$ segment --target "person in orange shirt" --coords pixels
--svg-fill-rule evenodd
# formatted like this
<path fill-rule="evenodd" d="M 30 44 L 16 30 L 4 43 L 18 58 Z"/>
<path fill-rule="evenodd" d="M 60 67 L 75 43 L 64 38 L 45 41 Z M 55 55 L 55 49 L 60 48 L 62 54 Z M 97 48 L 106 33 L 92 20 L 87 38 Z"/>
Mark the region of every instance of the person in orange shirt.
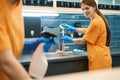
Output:
<path fill-rule="evenodd" d="M 76 28 L 69 25 L 65 23 L 61 24 L 61 27 L 62 25 L 65 29 L 75 32 L 82 33 L 85 35 L 81 38 L 72 38 L 68 36 L 65 36 L 61 37 L 61 39 L 68 42 L 72 42 L 80 44 L 85 44 L 86 42 L 87 46 L 88 60 L 89 71 L 94 70 L 104 69 L 108 68 L 112 68 L 112 61 L 109 47 L 110 45 L 110 31 L 109 26 L 106 19 L 98 9 L 96 2 L 93 0 L 82 0 L 80 4 L 81 4 L 81 8 L 85 16 L 85 17 L 90 18 L 91 21 L 87 28 Z"/>
<path fill-rule="evenodd" d="M 19 58 L 22 52 L 23 47 L 24 43 L 24 31 L 23 22 L 22 11 L 21 13 L 22 9 L 22 0 L 0 0 L 0 80 L 32 80 L 28 74 L 22 66 L 17 59 Z"/>
<path fill-rule="evenodd" d="M 52 44 L 52 43 L 57 44 L 57 40 L 56 40 L 52 38 L 51 40 L 51 36 L 55 38 L 55 35 L 48 33 L 45 34 L 47 35 L 41 33 L 42 36 L 39 38 L 38 38 L 31 40 L 24 40 L 24 27 L 22 13 L 22 0 L 0 0 L 0 80 L 32 80 L 21 64 L 19 62 L 17 59 L 19 58 L 23 50 L 24 51 L 35 51 L 38 45 L 40 44 L 42 46 L 41 50 L 45 51 L 43 52 L 48 52 Z M 48 38 L 44 36 L 49 36 L 50 36 L 50 38 L 48 37 Z"/>

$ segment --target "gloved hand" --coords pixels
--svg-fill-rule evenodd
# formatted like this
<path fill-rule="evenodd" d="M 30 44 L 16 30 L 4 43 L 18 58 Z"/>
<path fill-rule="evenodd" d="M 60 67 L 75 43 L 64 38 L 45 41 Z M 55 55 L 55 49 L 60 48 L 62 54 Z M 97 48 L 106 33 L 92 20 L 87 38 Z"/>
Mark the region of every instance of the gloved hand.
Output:
<path fill-rule="evenodd" d="M 61 24 L 61 26 L 68 30 L 73 31 L 71 32 L 76 32 L 76 28 L 69 25 L 65 23 Z"/>
<path fill-rule="evenodd" d="M 52 44 L 52 43 L 56 45 L 58 45 L 58 41 L 55 39 L 49 39 L 48 43 L 47 41 L 46 44 L 44 46 L 44 52 L 48 52 L 49 51 Z"/>
<path fill-rule="evenodd" d="M 33 40 L 25 40 L 24 44 L 24 48 L 23 51 L 34 51 L 41 42 L 45 42 L 46 44 L 44 46 L 44 52 L 48 52 L 52 44 L 52 43 L 56 45 L 58 44 L 57 40 L 56 39 L 52 39 L 43 37 L 38 38 Z"/>
<path fill-rule="evenodd" d="M 62 36 L 61 39 L 67 42 L 72 42 L 72 38 L 68 36 Z"/>
<path fill-rule="evenodd" d="M 73 53 L 78 54 L 84 54 L 84 51 L 79 49 L 73 49 Z"/>

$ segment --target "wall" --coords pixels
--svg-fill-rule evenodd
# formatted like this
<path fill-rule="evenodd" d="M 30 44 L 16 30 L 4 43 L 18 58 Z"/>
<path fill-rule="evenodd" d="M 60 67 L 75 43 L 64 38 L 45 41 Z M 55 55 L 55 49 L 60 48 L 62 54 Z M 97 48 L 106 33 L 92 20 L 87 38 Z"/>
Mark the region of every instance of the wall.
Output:
<path fill-rule="evenodd" d="M 110 27 L 111 33 L 111 46 L 110 47 L 112 48 L 120 47 L 120 34 L 119 36 L 120 32 L 120 15 L 106 15 L 106 17 L 108 21 Z M 119 49 L 120 49 L 120 48 L 119 48 Z"/>

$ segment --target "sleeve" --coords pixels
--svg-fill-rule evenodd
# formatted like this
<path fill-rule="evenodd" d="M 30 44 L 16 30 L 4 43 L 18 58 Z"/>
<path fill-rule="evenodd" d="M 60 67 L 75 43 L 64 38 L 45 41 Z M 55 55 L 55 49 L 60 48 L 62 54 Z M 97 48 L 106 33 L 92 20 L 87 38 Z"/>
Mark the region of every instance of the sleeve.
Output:
<path fill-rule="evenodd" d="M 36 49 L 40 42 L 39 43 L 38 39 L 35 39 L 31 40 L 25 40 L 24 42 L 24 46 L 23 51 L 34 51 Z"/>
<path fill-rule="evenodd" d="M 92 44 L 94 44 L 98 38 L 100 34 L 100 26 L 99 28 L 100 24 L 99 26 L 95 21 L 92 21 L 88 27 L 88 29 L 84 36 L 83 37 L 86 41 Z"/>
<path fill-rule="evenodd" d="M 0 12 L 0 51 L 5 51 L 3 50 L 11 49 L 11 45 L 8 32 L 7 27 L 4 22 L 3 16 L 2 16 Z"/>

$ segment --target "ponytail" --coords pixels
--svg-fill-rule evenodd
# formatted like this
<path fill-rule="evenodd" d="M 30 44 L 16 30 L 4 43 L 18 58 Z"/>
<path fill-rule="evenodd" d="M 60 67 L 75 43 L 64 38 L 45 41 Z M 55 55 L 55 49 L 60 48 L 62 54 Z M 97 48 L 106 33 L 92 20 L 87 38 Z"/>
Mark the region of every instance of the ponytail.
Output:
<path fill-rule="evenodd" d="M 107 39 L 106 42 L 106 46 L 110 46 L 111 33 L 109 27 L 108 23 L 105 17 L 106 16 L 103 16 L 101 12 L 97 9 L 96 11 L 99 16 L 101 16 L 105 23 L 106 27 L 107 34 L 106 39 Z"/>

